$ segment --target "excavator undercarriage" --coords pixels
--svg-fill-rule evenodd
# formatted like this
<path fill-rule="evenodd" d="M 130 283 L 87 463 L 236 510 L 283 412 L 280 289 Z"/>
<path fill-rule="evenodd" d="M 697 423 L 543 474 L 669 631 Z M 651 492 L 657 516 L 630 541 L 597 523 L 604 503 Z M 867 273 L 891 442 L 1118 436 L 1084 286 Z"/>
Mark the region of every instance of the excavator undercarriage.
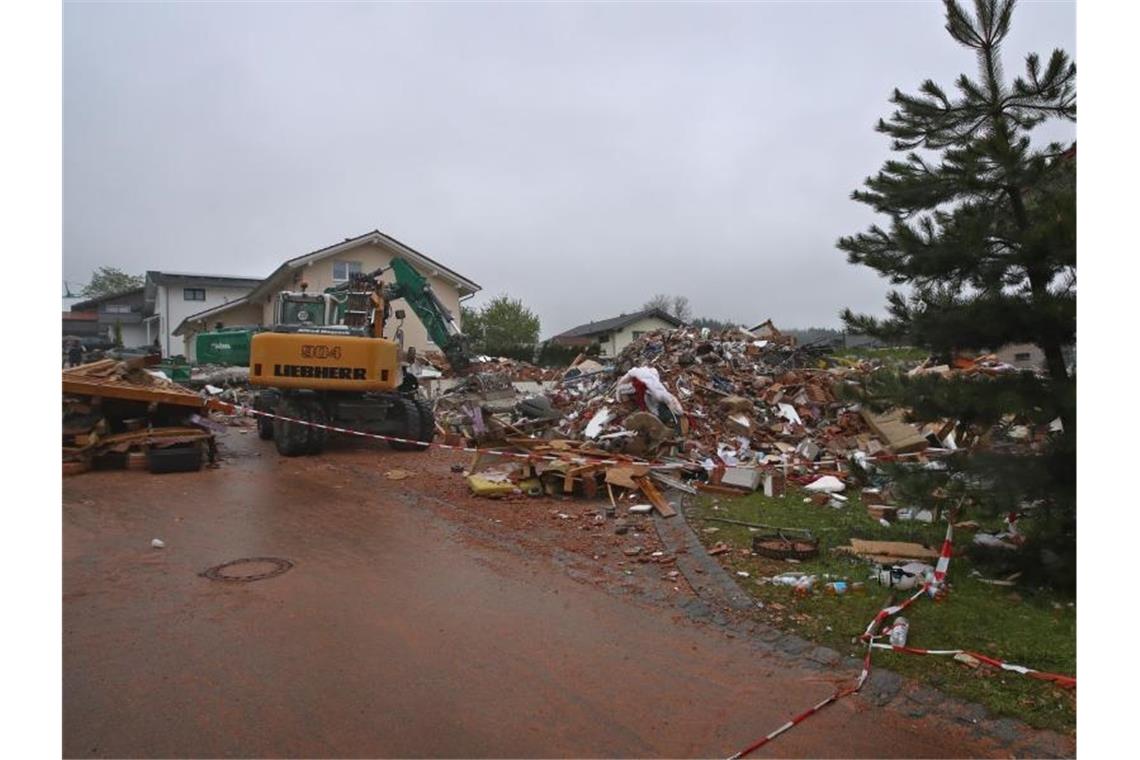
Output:
<path fill-rule="evenodd" d="M 396 393 L 374 393 L 326 392 L 303 390 L 282 391 L 271 389 L 260 392 L 255 400 L 255 409 L 272 413 L 276 418 L 258 417 L 258 435 L 265 440 L 273 439 L 280 454 L 287 456 L 318 454 L 323 451 L 330 431 L 313 424 L 348 428 L 364 432 L 406 439 L 406 441 L 388 441 L 395 450 L 423 450 L 435 435 L 435 418 L 429 401 Z"/>

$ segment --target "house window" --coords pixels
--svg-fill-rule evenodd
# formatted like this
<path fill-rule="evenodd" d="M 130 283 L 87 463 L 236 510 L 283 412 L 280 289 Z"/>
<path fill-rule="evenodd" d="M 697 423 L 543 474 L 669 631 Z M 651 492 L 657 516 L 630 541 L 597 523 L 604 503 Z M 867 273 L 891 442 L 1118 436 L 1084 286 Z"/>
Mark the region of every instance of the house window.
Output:
<path fill-rule="evenodd" d="M 206 301 L 205 289 L 199 288 L 184 288 L 184 300 L 189 301 Z"/>
<path fill-rule="evenodd" d="M 1028 352 L 1023 353 L 1015 353 L 1014 360 L 1020 362 L 1025 361 L 1029 361 L 1032 355 Z"/>
<path fill-rule="evenodd" d="M 333 282 L 344 282 L 349 280 L 351 275 L 361 273 L 361 262 L 355 261 L 333 261 Z"/>
<path fill-rule="evenodd" d="M 104 309 L 105 313 L 126 314 L 131 313 L 131 306 L 128 304 L 105 304 Z"/>
<path fill-rule="evenodd" d="M 633 340 L 636 340 L 642 337 L 646 333 L 643 331 L 633 331 L 632 334 Z"/>

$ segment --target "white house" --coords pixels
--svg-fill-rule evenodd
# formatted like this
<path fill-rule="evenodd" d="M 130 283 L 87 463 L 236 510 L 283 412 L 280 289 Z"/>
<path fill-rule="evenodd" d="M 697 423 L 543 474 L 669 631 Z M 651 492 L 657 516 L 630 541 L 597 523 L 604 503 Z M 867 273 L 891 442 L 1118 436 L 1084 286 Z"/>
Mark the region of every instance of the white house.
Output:
<path fill-rule="evenodd" d="M 147 345 L 152 345 L 157 340 L 164 356 L 187 355 L 182 341 L 174 335 L 174 331 L 188 316 L 204 310 L 226 305 L 242 299 L 261 283 L 261 279 L 253 278 L 172 272 L 147 271 L 144 288 L 144 334 Z"/>
<path fill-rule="evenodd" d="M 599 345 L 601 357 L 614 358 L 628 345 L 646 333 L 658 330 L 679 327 L 685 323 L 660 309 L 649 309 L 629 314 L 623 314 L 613 318 L 579 325 L 555 336 L 551 340 L 555 343 L 563 345 Z"/>

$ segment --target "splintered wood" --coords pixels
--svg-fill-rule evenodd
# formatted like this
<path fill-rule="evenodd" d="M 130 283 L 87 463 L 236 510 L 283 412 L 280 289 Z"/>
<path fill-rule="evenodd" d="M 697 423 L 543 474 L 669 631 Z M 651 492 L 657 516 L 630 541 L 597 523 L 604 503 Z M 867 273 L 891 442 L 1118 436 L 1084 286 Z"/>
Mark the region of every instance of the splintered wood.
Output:
<path fill-rule="evenodd" d="M 200 447 L 205 444 L 212 462 L 215 455 L 214 435 L 198 425 L 207 424 L 194 413 L 207 407 L 205 400 L 197 394 L 161 377 L 150 374 L 144 368 L 158 362 L 158 357 L 147 356 L 120 361 L 109 358 L 62 371 L 63 398 L 62 449 L 65 474 L 76 474 L 94 466 L 116 466 L 134 469 L 130 457 L 143 457 L 149 450 L 170 447 Z"/>
<path fill-rule="evenodd" d="M 649 477 L 638 478 L 637 481 L 641 491 L 660 514 L 666 518 L 675 516 L 676 512 Z"/>
<path fill-rule="evenodd" d="M 490 466 L 503 465 L 512 470 L 511 479 L 517 482 L 537 478 L 549 495 L 566 495 L 578 493 L 588 498 L 596 498 L 604 487 L 611 503 L 616 506 L 615 487 L 634 493 L 641 492 L 663 517 L 672 517 L 677 513 L 649 476 L 655 475 L 650 465 L 638 462 L 629 456 L 599 449 L 589 442 L 556 439 L 545 440 L 523 437 L 507 438 L 507 443 L 519 453 L 478 452 L 474 457 L 468 472 L 473 474 Z M 524 452 L 530 455 L 524 458 L 518 455 Z"/>
<path fill-rule="evenodd" d="M 148 356 L 122 361 L 107 359 L 62 371 L 63 393 L 96 398 L 112 398 L 184 406 L 200 409 L 205 406 L 205 400 L 197 394 L 172 382 L 150 374 L 142 368 L 157 362 L 157 358 Z"/>

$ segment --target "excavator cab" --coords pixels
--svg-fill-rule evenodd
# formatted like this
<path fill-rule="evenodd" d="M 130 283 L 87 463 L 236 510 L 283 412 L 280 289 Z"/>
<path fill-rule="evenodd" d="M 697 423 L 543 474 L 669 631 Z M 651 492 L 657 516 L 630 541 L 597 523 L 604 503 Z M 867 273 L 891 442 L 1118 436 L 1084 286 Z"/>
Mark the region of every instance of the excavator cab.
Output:
<path fill-rule="evenodd" d="M 337 325 L 343 319 L 339 307 L 345 299 L 338 300 L 332 293 L 311 294 L 303 290 L 299 292 L 282 291 L 278 294 L 274 310 L 274 325 L 289 327 L 321 327 Z"/>

